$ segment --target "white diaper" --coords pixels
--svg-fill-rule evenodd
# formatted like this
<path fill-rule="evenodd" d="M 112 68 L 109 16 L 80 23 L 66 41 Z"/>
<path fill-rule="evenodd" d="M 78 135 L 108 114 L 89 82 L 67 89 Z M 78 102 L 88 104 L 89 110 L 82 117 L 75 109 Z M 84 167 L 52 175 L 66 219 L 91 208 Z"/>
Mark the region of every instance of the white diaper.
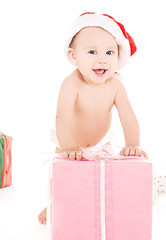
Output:
<path fill-rule="evenodd" d="M 49 129 L 50 140 L 54 143 L 55 143 L 56 147 L 60 148 L 60 147 L 57 136 L 56 131 L 56 129 Z"/>

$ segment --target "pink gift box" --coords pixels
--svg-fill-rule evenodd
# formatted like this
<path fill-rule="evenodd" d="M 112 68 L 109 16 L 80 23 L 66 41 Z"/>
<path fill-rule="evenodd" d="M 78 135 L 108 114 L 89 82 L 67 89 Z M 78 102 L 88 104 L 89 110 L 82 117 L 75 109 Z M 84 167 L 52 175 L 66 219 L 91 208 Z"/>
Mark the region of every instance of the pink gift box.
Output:
<path fill-rule="evenodd" d="M 107 159 L 99 161 L 78 161 L 64 160 L 56 158 L 52 166 L 52 194 L 51 198 L 52 204 L 52 240 L 151 240 L 152 226 L 152 165 L 150 161 L 144 159 L 132 158 L 120 160 L 109 160 Z"/>

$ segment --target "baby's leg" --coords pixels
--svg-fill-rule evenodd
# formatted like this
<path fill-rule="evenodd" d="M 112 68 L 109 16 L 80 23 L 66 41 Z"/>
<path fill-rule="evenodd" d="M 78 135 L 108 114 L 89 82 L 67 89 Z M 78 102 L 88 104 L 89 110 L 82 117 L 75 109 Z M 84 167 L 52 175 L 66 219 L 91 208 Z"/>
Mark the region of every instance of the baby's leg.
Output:
<path fill-rule="evenodd" d="M 47 212 L 47 207 L 43 209 L 38 216 L 38 219 L 41 224 L 46 224 L 47 222 L 47 215 L 48 213 Z M 52 195 L 52 179 L 50 179 L 50 187 L 49 192 L 50 190 L 50 195 Z M 49 208 L 48 210 L 50 210 L 50 222 L 51 222 L 52 216 L 51 217 L 52 210 L 52 206 L 50 203 L 50 209 Z M 59 153 L 59 151 L 57 147 L 56 149 L 56 153 Z"/>
<path fill-rule="evenodd" d="M 47 208 L 48 207 L 44 208 L 38 216 L 38 219 L 41 224 L 46 224 L 47 223 Z M 52 216 L 51 215 L 52 211 L 52 207 L 50 202 L 50 209 L 49 207 L 48 211 L 50 211 L 50 213 L 49 218 L 50 216 L 50 221 L 51 223 Z M 50 179 L 50 189 L 49 192 L 50 190 L 50 195 L 52 195 L 52 179 Z"/>
<path fill-rule="evenodd" d="M 41 224 L 46 224 L 47 222 L 47 213 L 48 215 L 47 210 L 50 210 L 50 217 L 49 215 L 50 219 L 50 222 L 52 217 L 51 215 L 52 211 L 52 207 L 50 203 L 50 209 L 47 209 L 47 207 L 43 209 L 39 215 L 38 214 L 38 219 Z M 52 186 L 52 178 L 50 181 L 50 186 Z M 52 190 L 50 187 L 50 192 L 52 192 Z"/>
<path fill-rule="evenodd" d="M 47 216 L 47 208 L 45 208 L 45 210 L 44 208 L 38 216 L 38 219 L 41 224 L 46 224 Z"/>

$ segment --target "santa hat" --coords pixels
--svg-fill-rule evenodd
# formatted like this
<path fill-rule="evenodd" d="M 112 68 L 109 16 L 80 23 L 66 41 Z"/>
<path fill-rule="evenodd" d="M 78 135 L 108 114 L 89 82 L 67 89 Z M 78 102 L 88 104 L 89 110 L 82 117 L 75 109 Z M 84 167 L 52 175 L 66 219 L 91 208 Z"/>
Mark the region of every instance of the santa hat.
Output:
<path fill-rule="evenodd" d="M 132 38 L 126 30 L 124 26 L 109 15 L 105 14 L 101 14 L 93 12 L 86 12 L 79 16 L 73 24 L 69 30 L 65 48 L 65 54 L 68 55 L 68 52 L 70 44 L 74 36 L 81 30 L 86 27 L 100 27 L 112 34 L 115 38 L 119 47 L 119 54 L 118 69 L 119 69 L 125 66 L 128 62 L 131 56 L 136 52 L 137 48 Z"/>

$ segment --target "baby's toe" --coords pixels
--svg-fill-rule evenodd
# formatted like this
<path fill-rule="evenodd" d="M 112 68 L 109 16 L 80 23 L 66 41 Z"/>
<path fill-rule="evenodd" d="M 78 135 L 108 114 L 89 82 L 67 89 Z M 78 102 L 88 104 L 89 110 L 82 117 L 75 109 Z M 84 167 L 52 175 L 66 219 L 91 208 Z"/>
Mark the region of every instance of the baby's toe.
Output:
<path fill-rule="evenodd" d="M 38 219 L 41 225 L 42 224 L 46 224 L 46 218 L 41 212 L 38 217 Z"/>

